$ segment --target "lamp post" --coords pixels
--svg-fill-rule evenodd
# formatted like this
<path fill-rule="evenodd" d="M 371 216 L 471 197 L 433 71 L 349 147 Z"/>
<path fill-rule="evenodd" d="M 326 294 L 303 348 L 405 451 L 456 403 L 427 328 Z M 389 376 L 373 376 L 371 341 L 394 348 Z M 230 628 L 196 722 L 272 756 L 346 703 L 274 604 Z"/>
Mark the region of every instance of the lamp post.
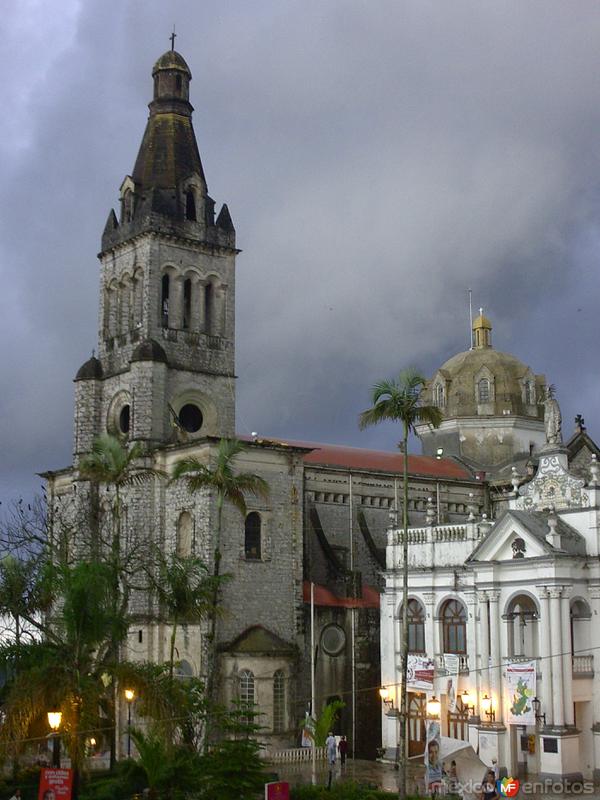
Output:
<path fill-rule="evenodd" d="M 486 693 L 481 700 L 480 704 L 482 709 L 484 713 L 488 718 L 489 722 L 495 722 L 495 710 L 493 706 L 493 702 L 491 698 Z"/>
<path fill-rule="evenodd" d="M 475 708 L 474 699 L 471 694 L 469 690 L 465 689 L 460 696 L 462 703 L 463 708 L 472 716 L 476 715 L 475 714 Z"/>
<path fill-rule="evenodd" d="M 131 754 L 131 709 L 133 701 L 135 697 L 135 692 L 131 689 L 126 689 L 124 693 L 128 704 L 128 729 L 127 752 L 127 757 L 129 758 Z"/>
<path fill-rule="evenodd" d="M 426 708 L 428 716 L 434 718 L 439 718 L 440 714 L 441 707 L 441 703 L 434 694 L 433 697 L 427 701 Z"/>
<path fill-rule="evenodd" d="M 53 768 L 58 769 L 60 768 L 60 737 L 58 732 L 61 724 L 62 714 L 60 711 L 49 711 L 47 715 L 49 725 L 52 731 L 53 747 L 53 755 L 52 762 Z"/>

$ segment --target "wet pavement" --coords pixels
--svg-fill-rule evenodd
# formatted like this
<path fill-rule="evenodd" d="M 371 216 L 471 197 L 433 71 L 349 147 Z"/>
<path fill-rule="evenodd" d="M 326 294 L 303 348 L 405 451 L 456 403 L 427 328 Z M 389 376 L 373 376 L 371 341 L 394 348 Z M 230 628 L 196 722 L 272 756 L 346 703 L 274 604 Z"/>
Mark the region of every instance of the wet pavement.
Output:
<path fill-rule="evenodd" d="M 351 782 L 396 793 L 398 792 L 398 773 L 393 764 L 371 761 L 349 759 L 344 767 L 340 766 L 339 761 L 333 769 L 332 783 Z M 273 765 L 273 770 L 278 773 L 280 779 L 288 781 L 292 786 L 312 783 L 312 767 L 310 762 Z M 318 761 L 316 766 L 315 783 L 319 785 L 327 786 L 329 777 L 328 765 L 323 761 Z M 410 795 L 416 793 L 417 786 L 424 770 L 420 767 L 411 767 L 408 787 Z"/>

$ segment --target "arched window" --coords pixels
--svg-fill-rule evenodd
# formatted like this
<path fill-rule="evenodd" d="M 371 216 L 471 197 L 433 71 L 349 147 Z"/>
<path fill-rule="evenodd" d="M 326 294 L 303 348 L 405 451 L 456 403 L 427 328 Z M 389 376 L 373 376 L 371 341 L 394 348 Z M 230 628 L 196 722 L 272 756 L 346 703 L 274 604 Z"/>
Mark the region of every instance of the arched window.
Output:
<path fill-rule="evenodd" d="M 486 378 L 481 378 L 478 383 L 478 402 L 482 404 L 490 402 L 490 381 Z"/>
<path fill-rule="evenodd" d="M 433 404 L 437 407 L 442 409 L 445 405 L 445 392 L 443 384 L 439 383 L 436 383 L 433 390 Z"/>
<path fill-rule="evenodd" d="M 169 275 L 164 275 L 162 278 L 161 293 L 161 307 L 162 327 L 168 328 L 169 322 L 169 294 L 170 282 Z"/>
<path fill-rule="evenodd" d="M 533 405 L 536 403 L 535 388 L 535 384 L 531 381 L 527 381 L 525 385 L 525 399 L 526 405 Z"/>
<path fill-rule="evenodd" d="M 443 606 L 441 615 L 443 630 L 443 644 L 445 653 L 466 654 L 466 613 L 463 605 L 456 600 L 448 600 Z"/>
<path fill-rule="evenodd" d="M 273 729 L 275 733 L 282 733 L 285 729 L 285 682 L 283 670 L 277 670 L 274 675 L 273 686 Z"/>
<path fill-rule="evenodd" d="M 133 194 L 131 190 L 127 189 L 124 193 L 122 199 L 121 217 L 121 221 L 125 223 L 129 223 L 133 217 Z"/>
<path fill-rule="evenodd" d="M 138 327 L 142 324 L 143 310 L 143 273 L 139 270 L 134 274 L 133 287 L 133 323 L 134 327 Z"/>
<path fill-rule="evenodd" d="M 176 89 L 176 93 L 180 95 L 181 94 L 182 84 L 182 78 L 180 74 L 177 74 L 175 78 Z"/>
<path fill-rule="evenodd" d="M 250 512 L 245 519 L 245 537 L 244 550 L 246 559 L 261 559 L 261 516 L 256 512 Z"/>
<path fill-rule="evenodd" d="M 425 614 L 422 604 L 417 600 L 413 598 L 408 600 L 408 644 L 409 652 L 414 653 L 425 653 Z"/>
<path fill-rule="evenodd" d="M 176 539 L 176 552 L 179 557 L 188 557 L 192 554 L 193 532 L 193 519 L 189 512 L 185 511 L 181 513 L 177 522 Z"/>
<path fill-rule="evenodd" d="M 239 696 L 241 705 L 247 707 L 250 711 L 255 704 L 255 682 L 254 673 L 249 670 L 242 670 L 239 674 Z M 253 718 L 250 713 L 246 719 L 249 721 Z"/>
<path fill-rule="evenodd" d="M 183 329 L 189 329 L 191 325 L 191 310 L 192 288 L 192 284 L 191 279 L 187 279 L 184 281 L 183 294 Z"/>
<path fill-rule="evenodd" d="M 195 200 L 194 193 L 191 189 L 186 192 L 186 213 L 185 215 L 187 220 L 193 221 L 197 221 L 196 205 Z"/>
<path fill-rule="evenodd" d="M 204 309 L 205 331 L 207 334 L 211 334 L 213 329 L 213 309 L 214 295 L 212 283 L 208 282 L 204 289 Z"/>

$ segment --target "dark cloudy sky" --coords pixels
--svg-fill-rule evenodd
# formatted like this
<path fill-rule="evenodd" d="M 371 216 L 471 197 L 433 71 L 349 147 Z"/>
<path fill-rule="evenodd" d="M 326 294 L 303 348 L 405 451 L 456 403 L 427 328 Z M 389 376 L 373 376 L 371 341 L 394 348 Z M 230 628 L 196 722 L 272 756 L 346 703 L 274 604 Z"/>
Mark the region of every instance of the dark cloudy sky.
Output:
<path fill-rule="evenodd" d="M 597 2 L 418 0 L 228 0 L 216 4 L 187 0 L 21 0 L 3 6 L 0 35 L 2 122 L 0 141 L 1 388 L 0 395 L 0 499 L 39 485 L 33 473 L 70 464 L 74 373 L 96 345 L 99 237 L 124 175 L 131 172 L 147 116 L 152 64 L 166 48 L 174 21 L 178 29 L 177 48 L 191 65 L 195 128 L 212 197 L 229 204 L 243 253 L 238 259 L 237 310 L 238 431 L 392 448 L 399 435 L 391 428 L 358 433 L 356 415 L 367 405 L 370 384 L 412 363 L 427 373 L 468 344 L 466 287 L 494 321 L 494 346 L 516 354 L 556 384 L 568 435 L 576 412 L 585 414 L 590 434 L 600 436 L 598 377 L 598 311 L 600 230 L 600 6 Z"/>

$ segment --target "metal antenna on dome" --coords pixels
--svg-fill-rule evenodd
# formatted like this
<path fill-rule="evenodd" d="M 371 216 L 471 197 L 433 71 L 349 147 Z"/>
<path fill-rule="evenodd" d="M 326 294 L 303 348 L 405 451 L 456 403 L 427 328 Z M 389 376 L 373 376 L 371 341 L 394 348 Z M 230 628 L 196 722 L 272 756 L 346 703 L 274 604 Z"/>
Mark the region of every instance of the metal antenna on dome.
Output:
<path fill-rule="evenodd" d="M 472 304 L 472 291 L 470 287 L 468 290 L 469 304 L 469 308 L 470 330 L 470 350 L 474 349 L 473 348 L 473 327 Z"/>

